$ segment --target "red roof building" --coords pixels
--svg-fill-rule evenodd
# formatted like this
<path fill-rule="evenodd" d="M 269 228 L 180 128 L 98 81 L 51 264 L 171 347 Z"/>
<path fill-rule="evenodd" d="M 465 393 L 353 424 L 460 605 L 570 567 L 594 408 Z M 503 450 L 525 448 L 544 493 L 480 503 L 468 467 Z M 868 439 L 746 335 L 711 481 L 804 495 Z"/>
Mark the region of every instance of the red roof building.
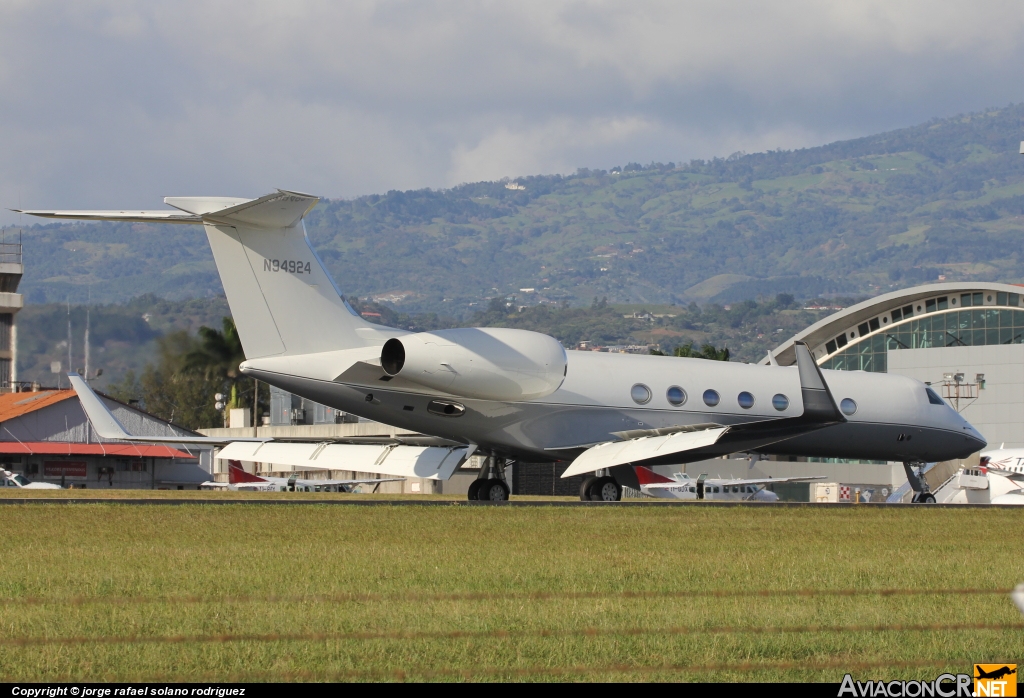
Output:
<path fill-rule="evenodd" d="M 131 444 L 99 438 L 86 418 L 74 390 L 40 390 L 42 391 L 0 394 L 0 463 L 5 469 L 22 474 L 32 480 L 46 481 L 73 487 L 191 489 L 210 479 L 210 451 L 187 450 L 184 446 Z M 115 416 L 131 433 L 148 436 L 197 435 L 193 432 L 160 419 L 142 410 L 101 395 Z"/>

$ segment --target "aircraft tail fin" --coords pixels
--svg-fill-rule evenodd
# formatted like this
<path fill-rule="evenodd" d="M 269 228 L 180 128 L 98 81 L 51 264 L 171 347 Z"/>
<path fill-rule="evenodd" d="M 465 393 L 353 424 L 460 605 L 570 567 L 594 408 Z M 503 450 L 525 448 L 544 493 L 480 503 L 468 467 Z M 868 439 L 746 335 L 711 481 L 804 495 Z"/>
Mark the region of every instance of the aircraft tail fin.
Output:
<path fill-rule="evenodd" d="M 221 197 L 166 197 L 164 202 L 178 211 L 23 211 L 30 214 L 49 218 L 203 224 L 246 357 L 250 359 L 278 355 L 295 355 L 361 347 L 385 341 L 364 339 L 356 330 L 375 327 L 355 313 L 345 300 L 307 238 L 302 220 L 318 201 L 318 197 L 291 191 L 280 190 L 253 200 Z"/>
<path fill-rule="evenodd" d="M 644 466 L 633 466 L 636 473 L 638 482 L 641 486 L 646 485 L 668 483 L 672 483 L 673 479 L 663 476 Z"/>
<path fill-rule="evenodd" d="M 264 483 L 268 481 L 256 475 L 248 473 L 243 469 L 240 462 L 236 460 L 229 460 L 229 484 L 260 483 Z"/>

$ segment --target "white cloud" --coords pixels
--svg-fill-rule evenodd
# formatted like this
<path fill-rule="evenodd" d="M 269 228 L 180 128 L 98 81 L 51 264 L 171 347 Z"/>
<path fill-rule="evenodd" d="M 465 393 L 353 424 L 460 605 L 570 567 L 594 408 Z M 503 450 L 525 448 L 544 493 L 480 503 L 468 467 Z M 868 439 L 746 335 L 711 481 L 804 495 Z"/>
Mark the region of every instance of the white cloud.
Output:
<path fill-rule="evenodd" d="M 336 197 L 400 188 L 448 185 L 467 180 L 659 160 L 681 160 L 777 147 L 798 147 L 1024 99 L 1019 70 L 1024 54 L 1024 12 L 1016 2 L 784 2 L 431 2 L 426 0 L 330 2 L 318 0 L 147 3 L 140 0 L 0 0 L 0 205 L 153 206 L 166 193 L 257 195 L 270 186 L 290 186 Z"/>

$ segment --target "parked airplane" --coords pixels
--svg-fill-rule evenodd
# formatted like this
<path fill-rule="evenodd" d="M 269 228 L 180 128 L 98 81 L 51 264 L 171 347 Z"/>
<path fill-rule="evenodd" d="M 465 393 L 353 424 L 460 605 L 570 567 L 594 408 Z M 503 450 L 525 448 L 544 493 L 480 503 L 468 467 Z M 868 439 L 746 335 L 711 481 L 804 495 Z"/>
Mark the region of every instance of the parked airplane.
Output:
<path fill-rule="evenodd" d="M 766 485 L 778 483 L 824 479 L 824 476 L 812 476 L 742 479 L 709 478 L 702 474 L 696 479 L 691 479 L 687 473 L 674 473 L 672 477 L 663 476 L 643 466 L 635 466 L 635 470 L 642 493 L 651 497 L 686 500 L 745 501 L 776 502 L 780 499 L 775 492 L 766 489 Z"/>
<path fill-rule="evenodd" d="M 941 503 L 995 504 L 1000 505 L 1024 505 L 1024 449 L 1001 449 L 982 452 L 978 466 L 966 466 L 961 468 L 934 492 L 934 501 Z"/>
<path fill-rule="evenodd" d="M 4 470 L 0 470 L 0 487 L 11 487 L 23 489 L 51 490 L 56 489 L 62 489 L 58 484 L 31 481 L 23 475 Z"/>
<path fill-rule="evenodd" d="M 491 456 L 479 475 L 483 484 L 475 490 L 491 498 L 507 498 L 504 459 L 572 462 L 562 477 L 600 472 L 600 497 L 619 499 L 622 485 L 639 486 L 632 466 L 684 463 L 739 451 L 862 459 L 903 461 L 909 474 L 918 463 L 964 457 L 985 447 L 985 439 L 925 384 L 892 374 L 819 370 L 805 345 L 796 345 L 796 367 L 762 366 L 681 358 L 566 351 L 554 337 L 523 330 L 500 328 L 465 328 L 414 333 L 367 322 L 349 306 L 307 239 L 302 219 L 319 202 L 316 196 L 281 190 L 259 198 L 165 197 L 173 211 L 22 211 L 45 218 L 203 224 L 247 359 L 239 367 L 247 375 L 328 406 L 388 424 L 474 446 Z"/>
<path fill-rule="evenodd" d="M 353 479 L 345 480 L 284 478 L 264 476 L 260 476 L 246 472 L 239 461 L 229 460 L 228 483 L 212 482 L 204 482 L 200 487 L 227 489 L 233 491 L 257 491 L 280 492 L 293 491 L 316 492 L 351 492 L 354 487 L 365 484 L 377 485 L 386 482 L 404 481 L 404 478 Z"/>

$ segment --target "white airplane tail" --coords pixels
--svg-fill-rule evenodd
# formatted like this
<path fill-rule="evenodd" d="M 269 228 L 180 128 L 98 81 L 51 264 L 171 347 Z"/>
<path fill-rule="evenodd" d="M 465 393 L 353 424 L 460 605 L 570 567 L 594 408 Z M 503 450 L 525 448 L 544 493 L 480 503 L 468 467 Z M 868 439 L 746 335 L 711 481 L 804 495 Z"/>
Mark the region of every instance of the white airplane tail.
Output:
<path fill-rule="evenodd" d="M 316 196 L 281 190 L 254 200 L 208 197 L 166 197 L 164 202 L 184 213 L 161 211 L 23 211 L 29 214 L 52 218 L 180 223 L 204 225 L 231 311 L 247 358 L 303 354 L 366 346 L 368 342 L 356 332 L 360 327 L 373 327 L 351 309 L 308 241 L 302 220 L 318 201 Z"/>

